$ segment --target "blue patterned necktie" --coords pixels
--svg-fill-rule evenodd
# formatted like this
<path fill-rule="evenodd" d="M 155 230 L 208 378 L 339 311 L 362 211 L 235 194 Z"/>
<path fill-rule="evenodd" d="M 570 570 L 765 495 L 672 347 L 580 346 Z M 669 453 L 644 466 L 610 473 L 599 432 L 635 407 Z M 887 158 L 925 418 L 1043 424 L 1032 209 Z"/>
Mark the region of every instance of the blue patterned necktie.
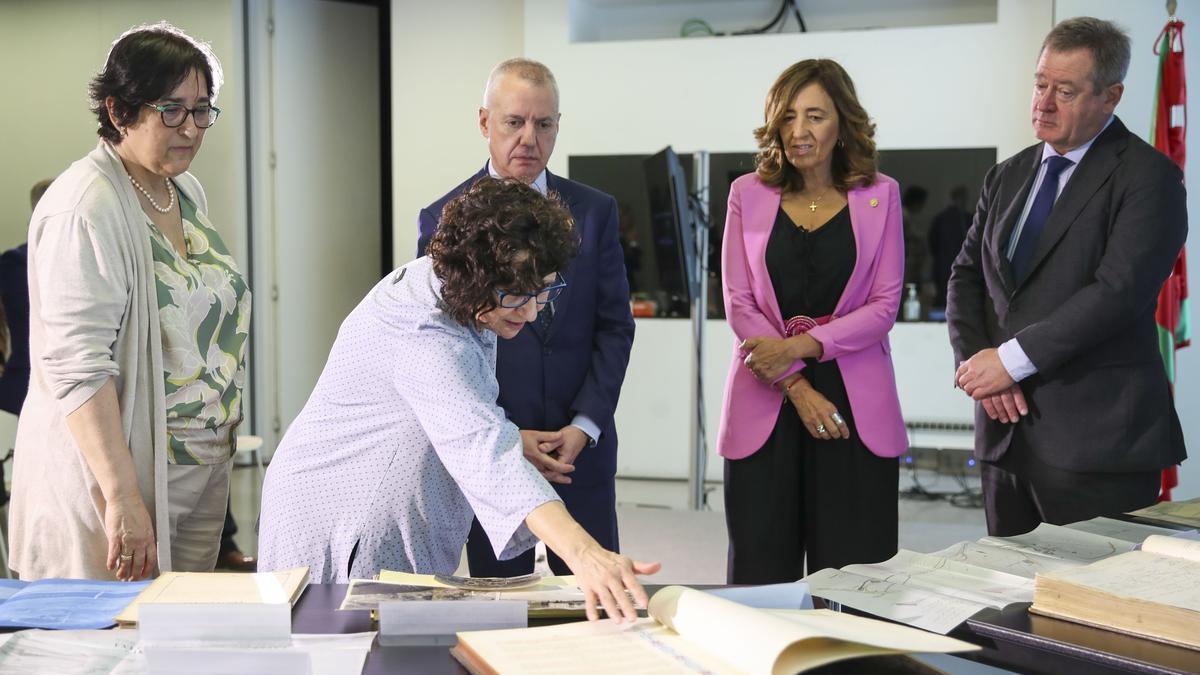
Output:
<path fill-rule="evenodd" d="M 538 321 L 543 333 L 548 333 L 553 322 L 555 311 L 555 303 L 551 301 L 541 308 L 538 314 Z"/>
<path fill-rule="evenodd" d="M 1014 281 L 1019 285 L 1025 278 L 1028 273 L 1039 238 L 1051 212 L 1057 195 L 1059 178 L 1062 172 L 1075 163 L 1062 156 L 1052 156 L 1046 160 L 1047 166 L 1045 174 L 1020 233 L 1018 241 L 1011 260 Z"/>

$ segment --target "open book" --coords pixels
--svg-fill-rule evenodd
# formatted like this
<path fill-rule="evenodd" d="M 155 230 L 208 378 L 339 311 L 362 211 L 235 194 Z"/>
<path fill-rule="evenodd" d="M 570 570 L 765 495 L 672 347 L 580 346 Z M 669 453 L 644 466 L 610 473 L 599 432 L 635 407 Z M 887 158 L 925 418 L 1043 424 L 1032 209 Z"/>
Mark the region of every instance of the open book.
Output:
<path fill-rule="evenodd" d="M 284 571 L 264 573 L 214 573 L 168 572 L 162 574 L 116 617 L 118 624 L 133 624 L 137 622 L 137 610 L 139 605 L 145 603 L 211 604 L 216 603 L 283 603 L 294 604 L 308 584 L 309 572 L 307 566 Z"/>
<path fill-rule="evenodd" d="M 377 610 L 380 602 L 400 600 L 515 600 L 528 602 L 528 616 L 542 618 L 583 616 L 585 612 L 585 595 L 578 587 L 573 576 L 548 576 L 516 589 L 476 590 L 453 586 L 438 580 L 436 576 L 381 570 L 378 580 L 356 579 L 351 581 L 340 610 Z"/>
<path fill-rule="evenodd" d="M 984 608 L 1002 609 L 1013 603 L 1033 601 L 1035 574 L 1081 566 L 1130 551 L 1148 535 L 1172 532 L 1158 527 L 1099 518 L 1065 527 L 1043 523 L 1031 532 L 1011 537 L 985 537 L 975 542 L 962 542 L 928 555 L 902 549 L 891 559 L 878 563 L 849 565 L 840 569 L 824 568 L 804 578 L 813 594 L 884 618 L 945 634 Z"/>
<path fill-rule="evenodd" d="M 1200 649 L 1200 542 L 1154 535 L 1147 538 L 1140 550 L 1129 552 L 1082 567 L 1052 571 L 1036 576 L 1032 612 L 1094 626 L 1137 635 L 1154 640 Z"/>
<path fill-rule="evenodd" d="M 648 606 L 649 618 L 622 625 L 611 621 L 570 623 L 544 627 L 459 633 L 452 655 L 475 675 L 565 672 L 578 673 L 711 673 L 717 675 L 744 673 L 788 675 L 848 658 L 916 652 L 961 652 L 979 649 L 969 643 L 890 623 L 823 610 L 758 610 L 692 589 L 672 585 L 655 593 Z"/>
<path fill-rule="evenodd" d="M 1200 528 L 1200 497 L 1189 501 L 1175 502 L 1167 501 L 1158 503 L 1145 508 L 1130 512 L 1129 515 L 1196 528 Z"/>

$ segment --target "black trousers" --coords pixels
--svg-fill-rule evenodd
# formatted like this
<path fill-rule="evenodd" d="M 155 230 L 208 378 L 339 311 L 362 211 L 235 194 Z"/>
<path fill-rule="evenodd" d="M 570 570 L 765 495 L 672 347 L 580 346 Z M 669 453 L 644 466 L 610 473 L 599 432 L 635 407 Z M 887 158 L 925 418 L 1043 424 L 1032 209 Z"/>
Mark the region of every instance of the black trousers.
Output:
<path fill-rule="evenodd" d="M 806 560 L 808 574 L 827 567 L 882 561 L 894 556 L 898 547 L 898 459 L 876 457 L 861 443 L 836 362 L 826 362 L 807 367 L 804 376 L 838 408 L 852 433 L 849 439 L 818 440 L 808 433 L 791 403 L 784 400 L 774 431 L 760 450 L 744 459 L 725 461 L 725 504 L 729 543 L 727 582 L 733 584 L 757 584 L 791 582 L 805 576 Z"/>
<path fill-rule="evenodd" d="M 1161 471 L 1109 473 L 1069 471 L 1040 462 L 1025 445 L 1019 434 L 1014 434 L 1011 448 L 996 462 L 981 462 L 981 476 L 988 533 L 993 536 L 1013 536 L 1031 531 L 1043 522 L 1059 525 L 1086 520 L 1099 516 L 1111 516 L 1153 505 L 1160 491 Z"/>
<path fill-rule="evenodd" d="M 572 517 L 607 550 L 619 552 L 615 492 L 615 480 L 606 480 L 597 485 L 586 486 L 574 484 L 564 485 L 553 485 Z M 466 549 L 470 574 L 475 577 L 508 577 L 525 575 L 533 572 L 535 563 L 533 548 L 513 558 L 502 561 L 497 559 L 493 551 L 492 545 L 478 520 L 474 518 L 468 538 Z M 549 566 L 555 575 L 569 575 L 573 573 L 560 557 L 548 549 L 547 554 Z"/>

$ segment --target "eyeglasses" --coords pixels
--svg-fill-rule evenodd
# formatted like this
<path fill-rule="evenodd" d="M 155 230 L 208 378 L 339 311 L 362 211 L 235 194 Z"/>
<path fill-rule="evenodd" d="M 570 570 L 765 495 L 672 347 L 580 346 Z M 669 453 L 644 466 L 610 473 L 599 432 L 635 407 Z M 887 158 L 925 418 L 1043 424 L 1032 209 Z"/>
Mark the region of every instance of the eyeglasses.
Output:
<path fill-rule="evenodd" d="M 164 126 L 171 128 L 177 128 L 184 124 L 188 115 L 191 114 L 194 122 L 198 128 L 209 128 L 215 123 L 221 111 L 218 107 L 206 104 L 199 105 L 191 110 L 180 104 L 160 104 L 146 103 L 145 105 L 159 111 Z"/>
<path fill-rule="evenodd" d="M 561 275 L 556 273 L 555 282 L 536 293 L 529 294 L 525 293 L 513 293 L 497 290 L 500 306 L 507 309 L 514 309 L 522 307 L 532 299 L 539 306 L 543 306 L 555 300 L 568 285 Z"/>

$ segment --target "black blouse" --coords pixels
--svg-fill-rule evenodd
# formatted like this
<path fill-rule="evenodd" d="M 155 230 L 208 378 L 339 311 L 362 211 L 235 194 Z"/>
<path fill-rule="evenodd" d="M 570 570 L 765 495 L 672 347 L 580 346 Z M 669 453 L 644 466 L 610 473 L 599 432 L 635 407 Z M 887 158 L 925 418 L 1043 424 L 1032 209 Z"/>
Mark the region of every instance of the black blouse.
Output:
<path fill-rule="evenodd" d="M 853 270 L 856 256 L 856 244 L 847 205 L 823 226 L 811 232 L 797 226 L 780 206 L 765 252 L 765 261 L 784 321 L 794 316 L 803 314 L 815 318 L 829 315 L 833 313 Z"/>

